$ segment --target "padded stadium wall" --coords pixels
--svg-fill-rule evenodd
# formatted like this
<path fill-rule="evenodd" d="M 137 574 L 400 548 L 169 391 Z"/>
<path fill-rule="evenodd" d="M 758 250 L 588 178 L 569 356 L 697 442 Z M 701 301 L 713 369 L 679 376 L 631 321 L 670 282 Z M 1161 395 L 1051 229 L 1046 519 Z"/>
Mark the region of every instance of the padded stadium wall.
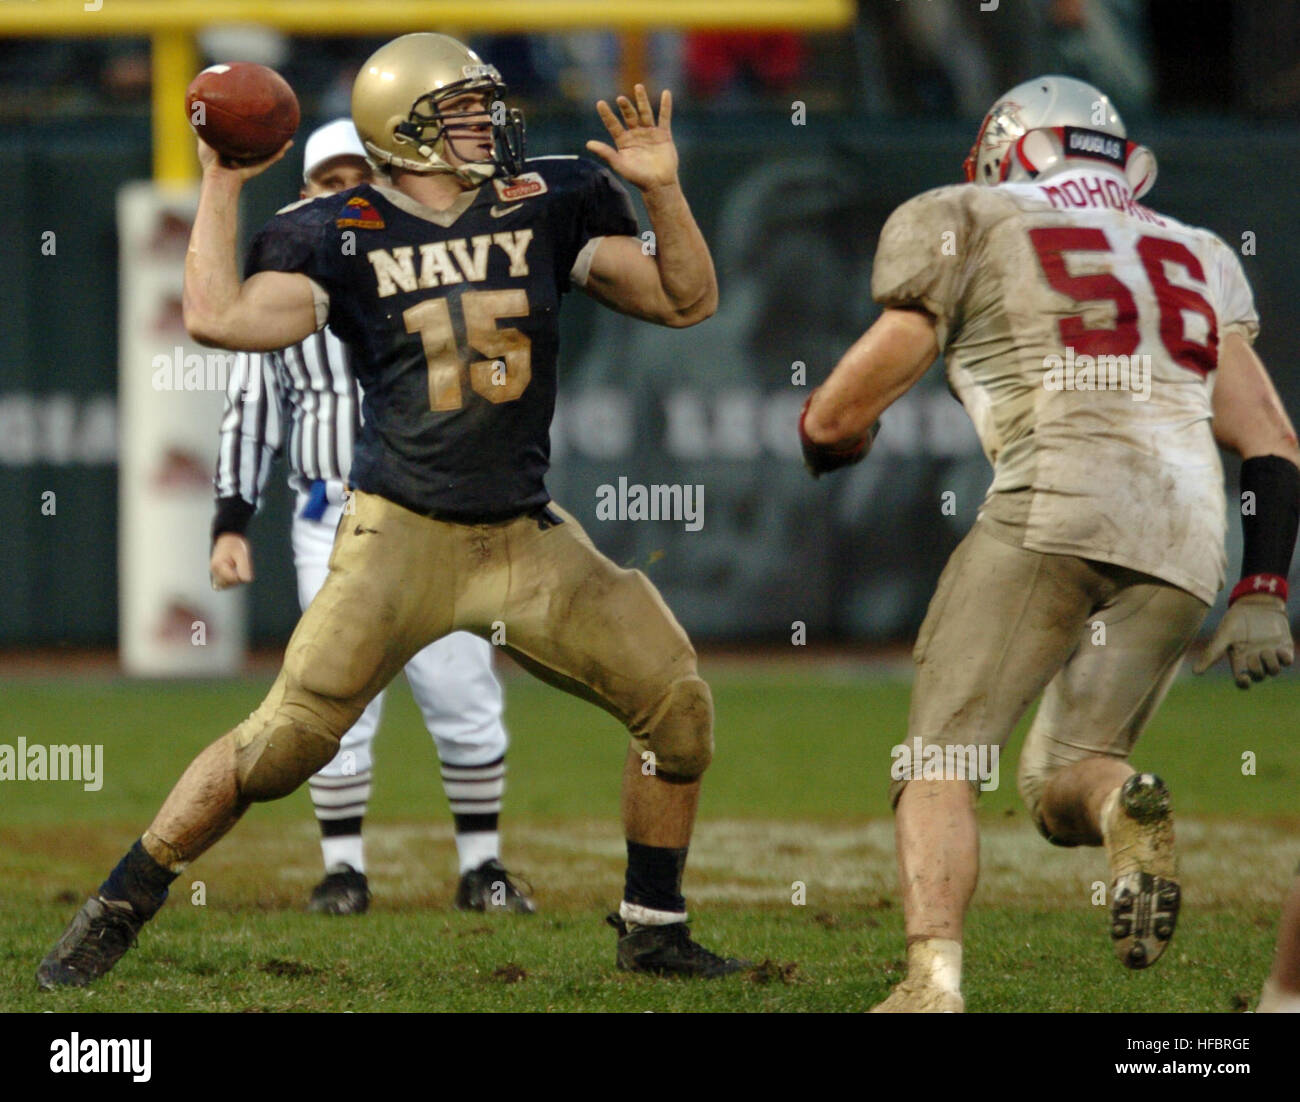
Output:
<path fill-rule="evenodd" d="M 723 296 L 718 315 L 698 328 L 670 332 L 616 316 L 575 295 L 567 302 L 551 490 L 615 561 L 644 568 L 698 641 L 789 640 L 794 620 L 820 640 L 905 640 L 915 633 L 944 559 L 972 522 L 991 474 L 961 408 L 950 398 L 938 367 L 892 412 L 872 459 L 845 475 L 811 482 L 798 462 L 793 417 L 807 389 L 790 386 L 798 363 L 814 385 L 877 313 L 868 293 L 873 242 L 890 209 L 919 190 L 955 181 L 970 133 L 950 124 L 847 128 L 810 119 L 793 140 L 789 120 L 687 119 L 678 122 L 685 188 L 715 254 Z M 11 240 L 25 242 L 0 269 L 0 501 L 11 519 L 2 538 L 10 583 L 0 609 L 0 645 L 114 646 L 118 641 L 118 473 L 125 442 L 121 438 L 117 196 L 123 185 L 150 175 L 146 127 L 127 124 L 111 133 L 61 134 L 21 127 L 0 130 L 7 171 L 4 208 Z M 1300 255 L 1285 247 L 1300 186 L 1300 136 L 1286 129 L 1205 123 L 1141 131 L 1160 157 L 1160 179 L 1149 200 L 1156 209 L 1211 228 L 1240 249 L 1264 324 L 1258 346 L 1293 414 L 1300 411 L 1300 378 L 1291 367 L 1300 316 Z M 297 618 L 297 606 L 288 540 L 288 491 L 278 471 L 253 530 L 258 579 L 247 600 L 252 642 L 282 644 Z M 681 522 L 598 520 L 599 487 L 629 483 L 705 486 L 704 524 L 692 532 Z M 245 203 L 245 235 L 297 193 L 294 168 L 285 163 L 253 182 Z M 592 129 L 538 126 L 528 134 L 534 154 L 578 151 Z M 196 545 L 174 550 L 197 587 L 207 585 L 206 535 L 200 530 Z M 43 256 L 39 244 L 48 229 L 57 233 L 57 253 Z M 218 428 L 214 415 L 204 462 L 212 465 Z M 1240 558 L 1238 525 L 1230 524 L 1230 557 Z M 44 492 L 56 493 L 57 513 L 41 513 Z M 941 511 L 941 494 L 955 493 L 952 515 Z"/>

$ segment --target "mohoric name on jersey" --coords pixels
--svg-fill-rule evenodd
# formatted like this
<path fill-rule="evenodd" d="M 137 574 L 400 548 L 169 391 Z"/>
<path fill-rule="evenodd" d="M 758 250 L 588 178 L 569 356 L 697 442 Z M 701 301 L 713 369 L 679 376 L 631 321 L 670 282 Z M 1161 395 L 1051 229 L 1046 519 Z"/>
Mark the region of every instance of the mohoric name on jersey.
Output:
<path fill-rule="evenodd" d="M 1044 358 L 1044 388 L 1050 391 L 1130 391 L 1133 401 L 1147 401 L 1151 393 L 1152 359 L 1150 355 L 1075 355 L 1073 347 L 1067 347 L 1065 358 L 1051 354 Z"/>
<path fill-rule="evenodd" d="M 1134 201 L 1128 188 L 1115 177 L 1094 175 L 1064 181 L 1058 184 L 1043 184 L 1038 186 L 1052 206 L 1059 209 L 1092 209 L 1105 208 L 1123 212 L 1148 223 L 1164 226 L 1166 222 L 1153 212 Z"/>
<path fill-rule="evenodd" d="M 379 298 L 392 296 L 399 291 L 406 292 L 464 282 L 480 282 L 486 280 L 491 249 L 500 248 L 510 260 L 509 277 L 521 277 L 530 274 L 526 254 L 533 237 L 531 228 L 429 243 L 419 246 L 418 269 L 415 246 L 401 246 L 391 250 L 379 248 L 365 254 L 375 274 Z"/>

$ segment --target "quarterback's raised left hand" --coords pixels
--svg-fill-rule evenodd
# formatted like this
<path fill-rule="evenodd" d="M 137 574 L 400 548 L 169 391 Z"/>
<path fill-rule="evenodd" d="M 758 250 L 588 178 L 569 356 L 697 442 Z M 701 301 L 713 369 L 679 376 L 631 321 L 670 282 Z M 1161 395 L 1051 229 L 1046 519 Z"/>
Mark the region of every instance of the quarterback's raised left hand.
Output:
<path fill-rule="evenodd" d="M 1247 689 L 1252 683 L 1280 673 L 1282 667 L 1291 665 L 1294 657 L 1294 644 L 1284 602 L 1280 597 L 1267 594 L 1251 594 L 1240 597 L 1229 607 L 1206 649 L 1194 667 L 1194 673 L 1205 673 L 1226 651 L 1235 681 L 1240 688 Z"/>
<path fill-rule="evenodd" d="M 597 103 L 597 111 L 615 145 L 593 140 L 586 143 L 586 148 L 599 156 L 630 183 L 643 191 L 675 183 L 677 179 L 678 155 L 671 134 L 671 93 L 666 89 L 662 92 L 657 123 L 644 85 L 638 84 L 634 88 L 635 104 L 625 96 L 618 96 L 616 102 L 622 118 L 621 122 L 607 102 L 602 100 Z"/>

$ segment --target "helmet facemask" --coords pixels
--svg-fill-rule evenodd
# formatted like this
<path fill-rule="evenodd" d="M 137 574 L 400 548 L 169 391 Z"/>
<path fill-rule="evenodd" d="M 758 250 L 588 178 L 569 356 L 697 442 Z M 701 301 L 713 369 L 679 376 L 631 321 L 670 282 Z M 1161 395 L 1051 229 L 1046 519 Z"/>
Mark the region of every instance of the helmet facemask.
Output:
<path fill-rule="evenodd" d="M 962 166 L 966 181 L 992 187 L 1005 179 L 1008 157 L 1014 145 L 1026 132 L 1026 126 L 1018 119 L 1019 105 L 1009 102 L 1000 102 L 986 115 L 975 141 Z"/>
<path fill-rule="evenodd" d="M 403 166 L 412 171 L 453 173 L 475 187 L 499 173 L 508 179 L 518 175 L 524 170 L 525 133 L 522 112 L 516 108 L 505 108 L 503 100 L 507 89 L 492 66 L 482 66 L 482 73 L 441 87 L 418 98 L 411 106 L 406 118 L 393 129 L 394 140 L 399 143 L 411 143 L 428 168 L 413 168 L 412 158 L 406 158 Z M 454 133 L 457 129 L 483 125 L 485 119 L 489 127 L 493 151 L 488 159 L 477 161 L 461 158 L 454 143 L 465 138 Z M 449 112 L 442 109 L 441 103 L 468 93 L 481 94 L 485 105 L 467 110 Z M 449 150 L 465 163 L 456 166 L 445 159 Z"/>

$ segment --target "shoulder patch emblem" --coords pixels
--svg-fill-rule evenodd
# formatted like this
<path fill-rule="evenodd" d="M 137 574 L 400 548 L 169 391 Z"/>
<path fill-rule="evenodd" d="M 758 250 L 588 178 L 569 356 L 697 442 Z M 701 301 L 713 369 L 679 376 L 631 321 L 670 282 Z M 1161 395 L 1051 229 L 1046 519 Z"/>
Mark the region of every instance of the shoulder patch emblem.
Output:
<path fill-rule="evenodd" d="M 385 222 L 376 208 L 365 197 L 355 196 L 346 201 L 343 215 L 336 219 L 336 226 L 340 228 L 352 227 L 375 230 L 385 228 Z"/>
<path fill-rule="evenodd" d="M 528 172 L 509 180 L 492 180 L 499 198 L 503 203 L 533 197 L 547 192 L 548 188 L 546 182 L 539 172 Z"/>

